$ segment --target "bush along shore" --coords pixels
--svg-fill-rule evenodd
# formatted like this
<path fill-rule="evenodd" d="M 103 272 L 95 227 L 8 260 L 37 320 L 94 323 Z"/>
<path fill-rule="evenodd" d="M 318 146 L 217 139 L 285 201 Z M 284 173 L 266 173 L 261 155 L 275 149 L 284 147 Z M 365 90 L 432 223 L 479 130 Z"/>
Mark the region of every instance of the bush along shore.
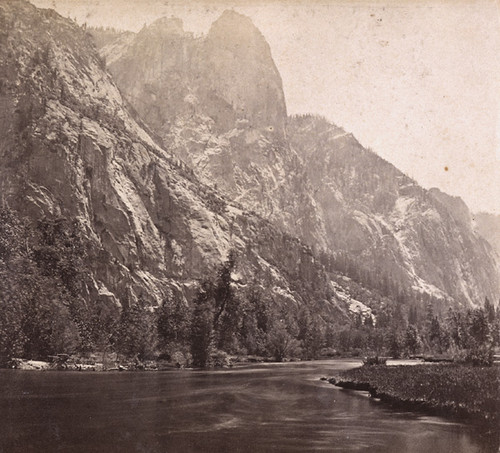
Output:
<path fill-rule="evenodd" d="M 474 367 L 465 365 L 449 364 L 434 364 L 430 365 L 401 366 L 367 365 L 361 367 L 341 372 L 337 376 L 327 379 L 330 383 L 343 388 L 357 390 L 368 391 L 371 396 L 401 407 L 414 410 L 422 410 L 436 414 L 471 418 L 479 422 L 484 422 L 500 435 L 500 368 L 495 366 L 491 367 Z"/>
<path fill-rule="evenodd" d="M 192 366 L 192 361 L 181 354 L 176 354 L 172 357 L 167 358 L 159 358 L 152 360 L 141 360 L 137 357 L 121 356 L 115 353 L 92 353 L 85 356 L 77 355 L 59 354 L 55 356 L 51 356 L 46 360 L 33 360 L 21 358 L 13 358 L 7 362 L 5 368 L 29 371 L 162 371 L 180 369 L 197 369 Z M 210 357 L 209 366 L 205 367 L 210 369 L 223 368 L 230 368 L 237 364 L 268 363 L 277 362 L 272 358 L 261 356 L 231 356 L 222 351 L 214 351 Z M 285 361 L 300 361 L 299 357 L 282 360 Z"/>

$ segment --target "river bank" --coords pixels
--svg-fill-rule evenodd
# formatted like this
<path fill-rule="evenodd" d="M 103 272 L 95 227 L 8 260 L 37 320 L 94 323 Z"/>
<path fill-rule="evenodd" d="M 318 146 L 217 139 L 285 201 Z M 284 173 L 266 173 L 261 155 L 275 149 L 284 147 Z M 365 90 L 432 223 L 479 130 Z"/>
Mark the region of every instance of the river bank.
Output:
<path fill-rule="evenodd" d="M 6 368 L 28 371 L 123 371 L 127 370 L 150 371 L 156 371 L 160 368 L 176 368 L 175 364 L 160 364 L 156 361 L 143 361 L 145 362 L 131 360 L 119 361 L 109 361 L 103 362 L 89 359 L 85 360 L 54 360 L 50 361 L 38 360 L 31 360 L 19 358 L 13 358 Z"/>
<path fill-rule="evenodd" d="M 445 364 L 432 365 L 398 366 L 365 366 L 341 372 L 328 380 L 332 384 L 347 389 L 368 391 L 371 396 L 404 408 L 414 410 L 423 410 L 436 414 L 472 418 L 477 421 L 485 422 L 495 430 L 499 430 L 498 424 L 500 420 L 500 367 L 475 367 L 463 365 Z"/>
<path fill-rule="evenodd" d="M 119 357 L 115 354 L 110 354 L 103 360 L 101 354 L 90 354 L 89 357 L 72 356 L 65 354 L 59 354 L 58 356 L 54 356 L 49 360 L 33 360 L 22 358 L 12 358 L 4 368 L 28 371 L 131 371 L 161 371 L 177 369 L 193 369 L 190 363 L 185 361 L 177 361 L 157 359 L 157 360 L 141 360 L 134 358 Z M 240 356 L 232 356 L 225 354 L 219 354 L 213 357 L 212 366 L 206 368 L 230 368 L 238 364 L 279 363 L 268 357 L 250 355 Z M 282 362 L 293 362 L 300 361 L 300 359 L 289 359 Z"/>

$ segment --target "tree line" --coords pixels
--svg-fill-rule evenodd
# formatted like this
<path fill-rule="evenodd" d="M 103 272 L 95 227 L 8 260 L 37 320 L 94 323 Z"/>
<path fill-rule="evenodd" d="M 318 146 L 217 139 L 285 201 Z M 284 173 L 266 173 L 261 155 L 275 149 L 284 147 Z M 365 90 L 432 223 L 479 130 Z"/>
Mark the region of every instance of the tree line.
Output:
<path fill-rule="evenodd" d="M 299 306 L 281 306 L 274 301 L 271 292 L 257 280 L 242 282 L 233 278 L 237 269 L 237 256 L 233 251 L 213 274 L 201 282 L 193 300 L 187 302 L 180 293 L 170 293 L 159 307 L 151 307 L 142 299 L 132 304 L 123 303 L 121 311 L 117 306 L 82 297 L 92 280 L 88 263 L 92 261 L 91 252 L 81 233 L 81 227 L 76 221 L 63 218 L 41 219 L 34 223 L 19 218 L 14 211 L 4 207 L 0 212 L 0 365 L 6 365 L 12 357 L 43 359 L 61 353 L 85 355 L 94 352 L 115 352 L 125 358 L 143 360 L 163 359 L 180 365 L 207 366 L 225 365 L 229 356 L 256 356 L 281 361 L 289 358 L 312 359 L 326 356 L 347 355 L 385 355 L 397 357 L 431 354 L 441 354 L 477 364 L 491 364 L 494 347 L 500 345 L 500 309 L 487 299 L 481 308 L 435 312 L 432 300 L 426 302 L 378 296 L 373 292 L 358 288 L 353 281 L 351 289 L 364 297 L 364 302 L 375 307 L 372 315 L 352 314 L 348 320 L 337 312 L 327 312 L 311 300 Z M 374 297 L 373 304 L 365 299 Z"/>

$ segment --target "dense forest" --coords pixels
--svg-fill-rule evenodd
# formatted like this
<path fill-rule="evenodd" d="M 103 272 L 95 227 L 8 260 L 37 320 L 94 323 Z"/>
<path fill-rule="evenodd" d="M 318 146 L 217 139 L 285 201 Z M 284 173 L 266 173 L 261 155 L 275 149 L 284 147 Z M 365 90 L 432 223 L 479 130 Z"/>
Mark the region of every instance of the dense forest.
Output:
<path fill-rule="evenodd" d="M 211 275 L 201 282 L 193 301 L 186 301 L 176 294 L 170 294 L 160 307 L 150 307 L 143 301 L 121 301 L 122 308 L 101 302 L 87 303 L 81 294 L 93 287 L 88 262 L 98 262 L 97 252 L 82 239 L 81 228 L 77 220 L 43 218 L 34 223 L 20 217 L 9 208 L 0 210 L 0 364 L 6 367 L 12 358 L 45 359 L 52 355 L 64 353 L 84 357 L 92 353 L 114 352 L 124 360 L 163 360 L 182 366 L 215 366 L 229 364 L 229 357 L 255 356 L 280 361 L 291 358 L 304 359 L 342 355 L 385 355 L 397 357 L 431 354 L 445 354 L 458 360 L 487 365 L 492 362 L 493 348 L 500 345 L 500 310 L 487 298 L 481 308 L 457 310 L 441 313 L 436 311 L 432 299 L 414 299 L 401 289 L 393 288 L 384 276 L 376 285 L 387 293 L 366 292 L 353 279 L 351 289 L 359 299 L 378 296 L 375 301 L 364 300 L 373 310 L 373 317 L 353 314 L 350 322 L 318 315 L 314 307 L 280 308 L 266 293 L 257 280 L 243 284 L 234 279 L 238 258 L 235 252 Z M 335 271 L 335 260 L 330 260 L 326 266 L 333 277 L 346 269 L 343 264 Z"/>

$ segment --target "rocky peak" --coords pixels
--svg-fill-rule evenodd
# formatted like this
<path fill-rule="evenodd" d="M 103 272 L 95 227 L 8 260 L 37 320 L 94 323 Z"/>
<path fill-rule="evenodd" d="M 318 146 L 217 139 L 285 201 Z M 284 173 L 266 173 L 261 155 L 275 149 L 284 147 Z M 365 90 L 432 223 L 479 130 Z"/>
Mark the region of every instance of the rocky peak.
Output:
<path fill-rule="evenodd" d="M 194 39 L 191 33 L 184 32 L 181 20 L 173 18 L 161 18 L 143 29 L 131 39 L 121 40 L 103 46 L 100 51 L 107 61 L 109 69 L 128 100 L 158 135 L 166 139 L 176 119 L 185 115 L 207 117 L 211 120 L 213 129 L 219 132 L 226 132 L 234 128 L 236 122 L 244 122 L 246 128 L 257 129 L 271 139 L 281 139 L 285 136 L 286 108 L 281 78 L 272 58 L 270 49 L 264 37 L 248 17 L 227 10 L 212 26 L 207 36 L 200 39 Z"/>
<path fill-rule="evenodd" d="M 248 17 L 232 11 L 225 11 L 221 16 L 212 26 L 207 36 L 203 50 L 203 56 L 206 62 L 206 68 L 211 89 L 221 98 L 231 105 L 235 113 L 237 119 L 248 120 L 251 126 L 273 132 L 279 136 L 283 137 L 285 132 L 286 108 L 281 77 L 274 63 L 269 46 L 264 37 Z"/>
<path fill-rule="evenodd" d="M 139 34 L 149 34 L 174 35 L 184 35 L 183 23 L 181 19 L 173 17 L 163 17 L 158 19 L 148 26 L 143 28 Z"/>
<path fill-rule="evenodd" d="M 265 58 L 270 58 L 271 54 L 270 49 L 263 35 L 248 17 L 231 10 L 227 10 L 212 24 L 206 40 L 216 43 L 217 47 L 227 49 L 239 57 L 244 58 L 252 57 L 257 54 L 264 55 Z"/>

